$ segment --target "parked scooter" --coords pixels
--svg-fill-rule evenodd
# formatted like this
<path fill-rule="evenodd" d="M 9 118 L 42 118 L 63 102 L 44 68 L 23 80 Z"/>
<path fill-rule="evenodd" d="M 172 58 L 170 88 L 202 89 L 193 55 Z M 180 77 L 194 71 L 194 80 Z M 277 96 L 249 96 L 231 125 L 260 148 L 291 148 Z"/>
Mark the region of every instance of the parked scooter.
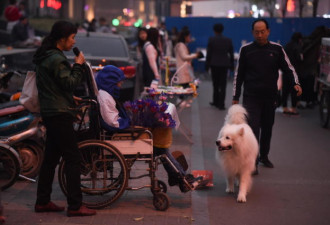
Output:
<path fill-rule="evenodd" d="M 40 115 L 34 114 L 26 110 L 17 100 L 15 101 L 0 102 L 0 143 L 10 146 L 18 152 L 22 163 L 20 175 L 24 178 L 34 178 L 38 175 L 42 162 L 44 154 L 45 129 L 42 124 Z M 15 76 L 22 76 L 21 79 L 24 83 L 24 74 L 17 72 L 8 72 L 0 74 L 0 84 L 1 96 L 0 100 L 8 100 L 7 96 L 11 96 L 12 92 L 7 92 L 8 88 L 8 82 Z"/>

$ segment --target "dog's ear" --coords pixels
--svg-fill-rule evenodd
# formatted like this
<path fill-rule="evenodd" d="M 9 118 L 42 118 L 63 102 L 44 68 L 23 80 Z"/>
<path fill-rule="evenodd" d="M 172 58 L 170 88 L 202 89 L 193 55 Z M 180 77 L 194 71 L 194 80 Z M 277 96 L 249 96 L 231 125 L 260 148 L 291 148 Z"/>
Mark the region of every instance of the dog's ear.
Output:
<path fill-rule="evenodd" d="M 243 127 L 239 129 L 239 132 L 238 132 L 240 136 L 243 136 L 244 134 L 244 127 Z"/>

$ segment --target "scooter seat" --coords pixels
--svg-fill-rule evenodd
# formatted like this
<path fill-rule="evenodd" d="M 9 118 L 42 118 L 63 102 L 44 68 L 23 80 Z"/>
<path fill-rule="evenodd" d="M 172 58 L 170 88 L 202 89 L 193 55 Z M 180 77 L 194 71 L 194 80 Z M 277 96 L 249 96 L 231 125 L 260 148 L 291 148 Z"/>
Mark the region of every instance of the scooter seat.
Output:
<path fill-rule="evenodd" d="M 0 109 L 0 117 L 5 116 L 7 115 L 16 113 L 26 110 L 24 106 L 22 105 L 17 105 L 15 106 L 8 107 L 6 108 Z"/>

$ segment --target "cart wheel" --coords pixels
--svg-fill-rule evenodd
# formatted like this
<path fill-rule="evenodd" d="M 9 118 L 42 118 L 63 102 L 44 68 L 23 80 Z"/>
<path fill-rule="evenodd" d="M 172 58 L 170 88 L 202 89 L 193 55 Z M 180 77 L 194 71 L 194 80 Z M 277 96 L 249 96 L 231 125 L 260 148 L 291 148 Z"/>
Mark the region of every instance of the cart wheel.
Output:
<path fill-rule="evenodd" d="M 166 183 L 160 180 L 158 180 L 158 188 L 160 189 L 159 192 L 167 193 L 167 187 Z M 151 188 L 151 192 L 154 194 L 158 192 L 154 192 L 156 191 L 152 189 L 154 188 Z"/>
<path fill-rule="evenodd" d="M 321 97 L 320 102 L 319 111 L 320 109 L 320 118 L 321 126 L 324 128 L 326 128 L 328 125 L 330 117 L 330 107 L 329 100 L 330 102 L 329 93 L 328 91 L 324 91 Z"/>
<path fill-rule="evenodd" d="M 168 209 L 170 202 L 169 198 L 166 194 L 162 192 L 159 192 L 155 194 L 153 198 L 153 204 L 156 209 L 160 211 L 164 211 Z"/>

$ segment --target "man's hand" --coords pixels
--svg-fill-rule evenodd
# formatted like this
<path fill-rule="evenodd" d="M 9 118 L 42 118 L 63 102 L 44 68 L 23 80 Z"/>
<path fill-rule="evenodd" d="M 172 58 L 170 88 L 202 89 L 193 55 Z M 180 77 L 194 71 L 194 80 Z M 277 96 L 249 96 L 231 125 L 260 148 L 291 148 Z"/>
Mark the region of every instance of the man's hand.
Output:
<path fill-rule="evenodd" d="M 300 96 L 302 93 L 302 89 L 300 85 L 295 85 L 294 88 L 296 90 L 297 94 L 297 96 Z"/>
<path fill-rule="evenodd" d="M 237 104 L 239 104 L 239 101 L 237 100 L 233 100 L 232 103 L 232 105 Z"/>

